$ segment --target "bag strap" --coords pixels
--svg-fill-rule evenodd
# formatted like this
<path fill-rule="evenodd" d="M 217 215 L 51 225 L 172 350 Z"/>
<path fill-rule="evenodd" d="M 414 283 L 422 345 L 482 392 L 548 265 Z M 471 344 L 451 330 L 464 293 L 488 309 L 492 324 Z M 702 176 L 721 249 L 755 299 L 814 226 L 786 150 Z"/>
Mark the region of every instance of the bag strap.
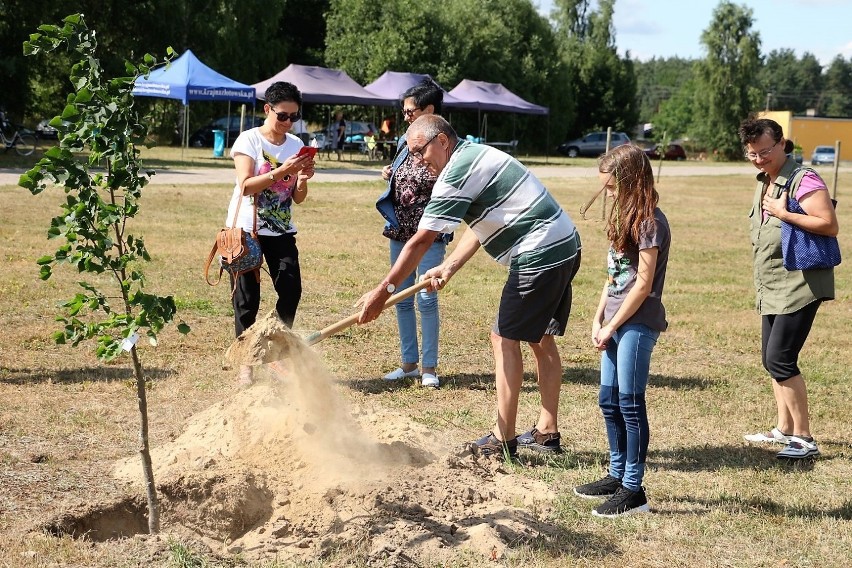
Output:
<path fill-rule="evenodd" d="M 205 280 L 210 286 L 218 285 L 221 280 L 223 269 L 220 264 L 219 276 L 215 282 L 211 282 L 209 278 L 209 269 L 216 254 L 218 250 L 218 238 L 212 248 L 210 252 L 207 260 L 205 264 L 204 272 Z"/>

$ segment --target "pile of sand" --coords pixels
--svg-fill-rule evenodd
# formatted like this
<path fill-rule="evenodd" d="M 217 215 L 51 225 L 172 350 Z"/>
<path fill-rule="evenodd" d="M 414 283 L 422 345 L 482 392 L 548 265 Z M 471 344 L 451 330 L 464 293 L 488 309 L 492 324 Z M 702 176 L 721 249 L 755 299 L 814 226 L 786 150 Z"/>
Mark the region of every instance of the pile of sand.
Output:
<path fill-rule="evenodd" d="M 340 552 L 365 557 L 368 564 L 399 565 L 448 559 L 464 547 L 490 561 L 503 557 L 505 548 L 552 532 L 552 527 L 528 512 L 531 508 L 546 513 L 553 496 L 544 485 L 512 474 L 500 462 L 478 458 L 462 447 L 448 447 L 439 434 L 400 415 L 377 408 L 352 408 L 342 401 L 315 352 L 288 331 L 282 335 L 274 322 L 265 321 L 252 328 L 262 334 L 241 343 L 238 360 L 274 364 L 257 366 L 255 375 L 263 380 L 198 414 L 188 422 L 185 432 L 170 444 L 153 450 L 155 479 L 161 495 L 163 530 L 195 539 L 215 553 L 241 552 L 246 558 L 325 558 Z M 141 487 L 138 457 L 117 463 L 115 476 Z M 285 352 L 285 361 L 274 363 Z"/>

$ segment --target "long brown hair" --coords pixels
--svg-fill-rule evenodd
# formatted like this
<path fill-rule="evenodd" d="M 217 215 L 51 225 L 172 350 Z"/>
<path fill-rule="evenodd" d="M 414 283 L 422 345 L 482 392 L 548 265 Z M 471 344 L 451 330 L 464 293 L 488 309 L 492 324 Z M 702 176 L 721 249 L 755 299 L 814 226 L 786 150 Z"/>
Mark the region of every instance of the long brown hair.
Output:
<path fill-rule="evenodd" d="M 630 245 L 637 245 L 642 234 L 654 226 L 654 212 L 659 200 L 659 195 L 655 188 L 652 166 L 642 149 L 632 144 L 624 144 L 613 149 L 599 158 L 599 172 L 609 174 L 614 182 L 614 196 L 607 223 L 607 235 L 615 251 L 623 251 Z"/>

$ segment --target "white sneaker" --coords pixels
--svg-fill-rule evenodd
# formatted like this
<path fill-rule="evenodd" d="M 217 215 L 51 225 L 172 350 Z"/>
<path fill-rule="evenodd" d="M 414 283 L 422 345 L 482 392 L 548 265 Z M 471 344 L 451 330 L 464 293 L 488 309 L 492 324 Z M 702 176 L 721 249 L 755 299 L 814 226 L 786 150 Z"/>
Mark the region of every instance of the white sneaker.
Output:
<path fill-rule="evenodd" d="M 438 388 L 440 385 L 439 379 L 436 374 L 430 373 L 423 373 L 421 380 L 421 385 L 424 387 Z"/>
<path fill-rule="evenodd" d="M 395 381 L 400 380 L 406 378 L 410 378 L 417 377 L 420 373 L 418 368 L 413 369 L 412 371 L 406 372 L 400 367 L 382 377 L 384 381 Z"/>
<path fill-rule="evenodd" d="M 784 449 L 777 453 L 776 457 L 779 459 L 802 459 L 819 456 L 821 454 L 815 441 L 809 442 L 801 438 L 794 436 L 790 436 L 787 444 Z"/>
<path fill-rule="evenodd" d="M 783 443 L 785 444 L 789 442 L 790 437 L 784 434 L 776 427 L 774 427 L 768 432 L 761 432 L 753 434 L 744 435 L 744 439 L 749 442 L 762 443 Z"/>

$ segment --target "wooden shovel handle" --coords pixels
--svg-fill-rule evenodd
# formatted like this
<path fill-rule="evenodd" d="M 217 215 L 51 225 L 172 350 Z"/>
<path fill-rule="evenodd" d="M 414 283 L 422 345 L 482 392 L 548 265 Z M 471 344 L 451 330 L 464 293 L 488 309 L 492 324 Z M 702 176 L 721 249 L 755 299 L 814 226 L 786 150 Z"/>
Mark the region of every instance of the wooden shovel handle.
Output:
<path fill-rule="evenodd" d="M 305 340 L 308 345 L 313 345 L 332 335 L 337 333 L 357 323 L 360 313 L 358 312 L 325 328 L 306 337 Z M 385 303 L 383 309 L 390 307 L 428 287 L 431 281 L 427 279 L 416 284 L 389 297 Z"/>

